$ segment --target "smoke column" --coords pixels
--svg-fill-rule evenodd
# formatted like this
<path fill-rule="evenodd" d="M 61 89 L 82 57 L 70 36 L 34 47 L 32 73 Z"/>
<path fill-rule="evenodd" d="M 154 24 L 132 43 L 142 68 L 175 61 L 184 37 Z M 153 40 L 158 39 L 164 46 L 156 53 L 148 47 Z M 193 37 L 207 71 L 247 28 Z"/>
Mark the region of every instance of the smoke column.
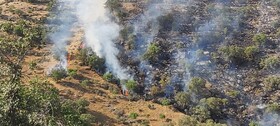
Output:
<path fill-rule="evenodd" d="M 75 19 L 75 15 L 72 10 L 74 9 L 74 1 L 68 0 L 58 0 L 57 2 L 58 6 L 55 7 L 53 12 L 52 13 L 56 16 L 54 17 L 49 19 L 49 24 L 51 28 L 55 28 L 53 33 L 49 34 L 51 42 L 54 44 L 52 49 L 53 53 L 57 58 L 59 61 L 60 62 L 59 67 L 61 67 L 65 69 L 67 68 L 67 49 L 66 51 L 67 42 L 69 38 L 72 34 L 71 31 L 70 31 L 74 23 Z"/>
<path fill-rule="evenodd" d="M 103 58 L 105 58 L 107 67 L 111 71 L 121 79 L 127 79 L 128 75 L 125 74 L 125 70 L 123 69 L 122 68 L 116 56 L 118 54 L 118 50 L 115 46 L 113 40 L 117 39 L 119 35 L 120 27 L 110 19 L 110 14 L 105 7 L 106 0 L 83 0 L 78 2 L 77 7 L 77 15 L 79 22 L 82 26 L 84 28 L 86 44 L 99 56 Z"/>
<path fill-rule="evenodd" d="M 57 11 L 55 20 L 50 22 L 53 23 L 58 24 L 59 27 L 58 30 L 49 36 L 54 44 L 54 54 L 59 58 L 61 66 L 66 69 L 67 67 L 67 61 L 66 56 L 67 52 L 66 49 L 67 43 L 67 39 L 71 37 L 72 34 L 71 29 L 73 28 L 74 22 L 78 22 L 82 27 L 84 31 L 86 45 L 90 47 L 99 57 L 105 58 L 107 67 L 109 71 L 111 71 L 121 79 L 127 79 L 128 75 L 125 74 L 125 70 L 121 67 L 118 60 L 116 56 L 118 54 L 118 50 L 115 46 L 114 41 L 119 35 L 120 27 L 110 19 L 110 14 L 105 7 L 106 0 L 59 0 L 57 7 L 55 11 Z"/>

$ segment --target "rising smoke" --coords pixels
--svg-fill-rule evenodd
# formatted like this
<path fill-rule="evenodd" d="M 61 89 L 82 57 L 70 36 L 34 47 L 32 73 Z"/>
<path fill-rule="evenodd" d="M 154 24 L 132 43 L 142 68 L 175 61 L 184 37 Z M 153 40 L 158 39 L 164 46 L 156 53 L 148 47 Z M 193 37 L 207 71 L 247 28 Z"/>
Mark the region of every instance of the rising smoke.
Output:
<path fill-rule="evenodd" d="M 66 48 L 67 44 L 67 40 L 72 34 L 71 29 L 75 27 L 73 27 L 75 21 L 79 21 L 78 25 L 81 26 L 84 31 L 85 41 L 86 46 L 90 47 L 98 56 L 104 58 L 106 61 L 106 65 L 109 71 L 113 73 L 121 79 L 127 79 L 130 77 L 124 72 L 126 72 L 120 65 L 116 56 L 118 54 L 118 50 L 115 46 L 114 41 L 119 35 L 120 27 L 115 23 L 111 20 L 111 16 L 105 7 L 106 0 L 59 0 L 57 10 L 59 13 L 55 16 L 60 20 L 59 29 L 51 35 L 51 39 L 54 44 L 54 52 L 59 58 L 61 64 L 66 70 L 67 66 L 67 61 L 66 57 L 67 53 Z"/>

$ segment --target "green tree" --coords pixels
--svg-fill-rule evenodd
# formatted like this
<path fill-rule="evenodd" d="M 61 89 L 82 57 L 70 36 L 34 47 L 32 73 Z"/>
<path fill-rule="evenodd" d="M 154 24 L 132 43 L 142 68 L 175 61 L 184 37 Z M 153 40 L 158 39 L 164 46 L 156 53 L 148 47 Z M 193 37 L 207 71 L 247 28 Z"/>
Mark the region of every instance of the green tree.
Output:
<path fill-rule="evenodd" d="M 189 105 L 190 105 L 191 101 L 191 97 L 190 94 L 189 94 L 185 92 L 178 92 L 175 96 L 175 100 L 178 105 L 180 109 L 184 109 L 185 108 Z"/>
<path fill-rule="evenodd" d="M 127 89 L 128 90 L 131 92 L 135 91 L 137 87 L 137 85 L 136 81 L 132 80 L 128 80 L 125 85 L 125 86 Z"/>
<path fill-rule="evenodd" d="M 149 45 L 147 51 L 144 53 L 143 58 L 146 60 L 152 61 L 152 62 L 157 60 L 157 57 L 160 52 L 160 47 L 155 43 L 153 43 Z"/>
<path fill-rule="evenodd" d="M 259 33 L 261 34 L 257 34 L 253 36 L 253 42 L 254 42 L 258 45 L 265 45 L 267 41 L 268 40 L 266 35 L 263 33 Z"/>
<path fill-rule="evenodd" d="M 280 89 L 280 77 L 276 76 L 269 76 L 265 78 L 264 81 L 264 87 L 266 91 L 275 91 Z"/>

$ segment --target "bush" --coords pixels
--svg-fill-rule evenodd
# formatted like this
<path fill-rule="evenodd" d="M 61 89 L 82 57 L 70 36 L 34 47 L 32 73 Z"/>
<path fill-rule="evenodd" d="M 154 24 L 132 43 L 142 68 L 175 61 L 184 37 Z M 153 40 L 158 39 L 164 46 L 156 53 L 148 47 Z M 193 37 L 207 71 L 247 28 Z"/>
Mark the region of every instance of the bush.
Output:
<path fill-rule="evenodd" d="M 129 118 L 134 119 L 136 119 L 139 115 L 136 113 L 130 113 Z"/>
<path fill-rule="evenodd" d="M 190 94 L 189 94 L 185 92 L 178 92 L 175 96 L 175 102 L 179 105 L 180 109 L 183 109 L 187 107 L 191 102 L 191 98 Z"/>
<path fill-rule="evenodd" d="M 250 60 L 254 59 L 255 55 L 259 52 L 259 48 L 255 46 L 249 46 L 245 48 L 244 52 L 247 59 L 247 60 L 251 61 Z"/>
<path fill-rule="evenodd" d="M 226 99 L 219 98 L 213 97 L 209 97 L 211 98 L 205 98 L 201 99 L 199 103 L 202 105 L 206 105 L 204 106 L 209 109 L 211 113 L 216 114 L 214 115 L 219 115 L 221 114 L 221 110 L 228 104 L 228 100 Z"/>
<path fill-rule="evenodd" d="M 266 109 L 267 112 L 277 112 L 275 113 L 280 112 L 280 107 L 279 103 L 271 103 L 273 104 L 269 104 Z"/>
<path fill-rule="evenodd" d="M 86 65 L 91 67 L 91 69 L 95 70 L 95 71 L 103 74 L 104 73 L 106 68 L 105 65 L 105 60 L 102 58 L 101 58 L 94 53 L 95 52 L 90 51 L 90 49 L 88 48 L 84 48 L 86 49 L 81 49 L 79 53 L 79 56 L 78 56 L 81 61 L 82 65 Z"/>
<path fill-rule="evenodd" d="M 75 70 L 73 69 L 68 69 L 68 75 L 73 78 L 76 78 L 78 76 L 76 68 Z"/>
<path fill-rule="evenodd" d="M 253 121 L 252 120 L 249 124 L 249 126 L 260 126 L 257 122 Z"/>
<path fill-rule="evenodd" d="M 34 70 L 37 66 L 36 60 L 35 62 L 34 60 L 29 63 L 29 68 L 32 70 Z"/>
<path fill-rule="evenodd" d="M 143 56 L 144 60 L 154 61 L 157 60 L 157 57 L 160 51 L 160 48 L 157 44 L 153 43 L 154 44 L 150 44 L 147 50 L 144 54 Z"/>
<path fill-rule="evenodd" d="M 204 122 L 208 119 L 210 119 L 210 112 L 207 107 L 203 106 L 197 106 L 193 108 L 192 109 L 192 116 L 196 118 L 198 121 L 203 122 Z"/>
<path fill-rule="evenodd" d="M 91 83 L 91 81 L 87 79 L 85 81 L 84 79 L 81 83 L 81 86 L 86 87 Z"/>
<path fill-rule="evenodd" d="M 258 45 L 265 45 L 267 41 L 267 36 L 263 33 L 258 34 L 254 35 L 253 39 L 253 43 L 254 42 Z"/>
<path fill-rule="evenodd" d="M 225 57 L 226 61 L 232 61 L 237 63 L 245 61 L 243 60 L 245 56 L 244 55 L 244 49 L 242 47 L 238 47 L 238 46 L 233 45 L 231 46 L 227 46 L 219 48 L 219 52 L 222 53 L 223 56 Z"/>
<path fill-rule="evenodd" d="M 264 59 L 260 62 L 260 66 L 264 68 L 265 69 L 275 69 L 279 67 L 280 65 L 280 58 L 276 56 L 270 56 Z"/>
<path fill-rule="evenodd" d="M 280 77 L 276 76 L 270 76 L 264 79 L 264 87 L 266 91 L 275 91 L 280 89 Z"/>
<path fill-rule="evenodd" d="M 160 119 L 164 119 L 165 117 L 165 115 L 163 114 L 161 114 L 159 115 Z"/>
<path fill-rule="evenodd" d="M 183 118 L 179 120 L 178 125 L 181 126 L 197 126 L 199 123 L 196 119 L 189 116 L 187 116 L 183 117 Z"/>
<path fill-rule="evenodd" d="M 207 91 L 208 93 L 208 91 L 205 86 L 206 82 L 204 79 L 197 77 L 193 77 L 195 78 L 192 78 L 188 86 L 190 92 L 195 94 L 199 96 L 202 96 L 203 97 L 208 95 Z"/>
<path fill-rule="evenodd" d="M 12 33 L 13 31 L 13 24 L 11 23 L 2 23 L 1 26 L 1 30 L 2 30 L 8 33 Z"/>
<path fill-rule="evenodd" d="M 128 91 L 129 90 L 131 92 L 136 90 L 137 87 L 137 83 L 133 80 L 128 80 L 125 85 Z"/>
<path fill-rule="evenodd" d="M 54 68 L 54 70 L 53 68 L 50 74 L 50 75 L 54 80 L 58 81 L 66 77 L 67 77 L 67 71 L 65 69 L 61 68 Z"/>
<path fill-rule="evenodd" d="M 107 81 L 107 82 L 114 83 L 118 84 L 119 83 L 119 79 L 115 77 L 112 73 L 106 73 L 103 75 L 103 79 Z"/>
<path fill-rule="evenodd" d="M 166 106 L 171 104 L 171 101 L 169 99 L 165 98 L 164 98 L 160 100 L 161 105 Z"/>
<path fill-rule="evenodd" d="M 16 25 L 18 26 L 15 26 L 13 30 L 14 34 L 18 35 L 19 36 L 24 36 L 23 30 L 23 26 L 22 26 Z"/>

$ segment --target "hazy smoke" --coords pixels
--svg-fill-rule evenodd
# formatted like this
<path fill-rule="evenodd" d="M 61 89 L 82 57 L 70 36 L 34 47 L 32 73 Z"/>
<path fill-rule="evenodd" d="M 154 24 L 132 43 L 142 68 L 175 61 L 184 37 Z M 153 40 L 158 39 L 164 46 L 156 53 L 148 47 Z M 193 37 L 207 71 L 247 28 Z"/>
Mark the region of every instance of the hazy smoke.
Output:
<path fill-rule="evenodd" d="M 119 36 L 119 32 L 120 30 L 119 26 L 110 19 L 110 14 L 105 7 L 105 4 L 106 0 L 83 0 L 78 2 L 77 7 L 77 15 L 80 22 L 84 29 L 85 35 L 86 44 L 93 49 L 94 52 L 99 56 L 105 58 L 107 67 L 115 74 L 121 79 L 126 79 L 129 77 L 128 76 L 125 72 L 125 71 L 121 66 L 116 56 L 118 54 L 118 50 L 115 45 L 113 41 L 114 40 Z"/>
<path fill-rule="evenodd" d="M 75 6 L 74 1 L 68 0 L 58 0 L 57 2 L 58 6 L 55 7 L 52 13 L 55 16 L 49 19 L 49 24 L 51 28 L 55 28 L 53 33 L 49 34 L 51 42 L 54 44 L 53 47 L 52 52 L 53 50 L 54 55 L 59 61 L 60 62 L 59 67 L 61 67 L 65 69 L 67 68 L 67 52 L 66 48 L 68 41 L 72 34 L 71 30 L 75 21 L 75 15 L 73 12 Z"/>
<path fill-rule="evenodd" d="M 127 79 L 128 75 L 126 74 L 124 69 L 122 69 L 116 56 L 118 54 L 118 50 L 115 46 L 114 41 L 119 35 L 119 29 L 120 31 L 119 25 L 110 20 L 110 14 L 105 7 L 106 0 L 59 0 L 57 8 L 55 11 L 57 11 L 55 20 L 52 21 L 51 24 L 54 23 L 58 24 L 59 28 L 51 35 L 51 39 L 54 44 L 54 53 L 58 56 L 62 66 L 66 69 L 67 65 L 67 60 L 66 58 L 67 52 L 66 48 L 68 39 L 70 38 L 72 34 L 71 29 L 73 28 L 74 22 L 79 22 L 83 29 L 85 34 L 85 39 L 86 45 L 90 47 L 99 57 L 105 58 L 107 67 L 109 71 L 111 71 L 121 79 Z"/>

